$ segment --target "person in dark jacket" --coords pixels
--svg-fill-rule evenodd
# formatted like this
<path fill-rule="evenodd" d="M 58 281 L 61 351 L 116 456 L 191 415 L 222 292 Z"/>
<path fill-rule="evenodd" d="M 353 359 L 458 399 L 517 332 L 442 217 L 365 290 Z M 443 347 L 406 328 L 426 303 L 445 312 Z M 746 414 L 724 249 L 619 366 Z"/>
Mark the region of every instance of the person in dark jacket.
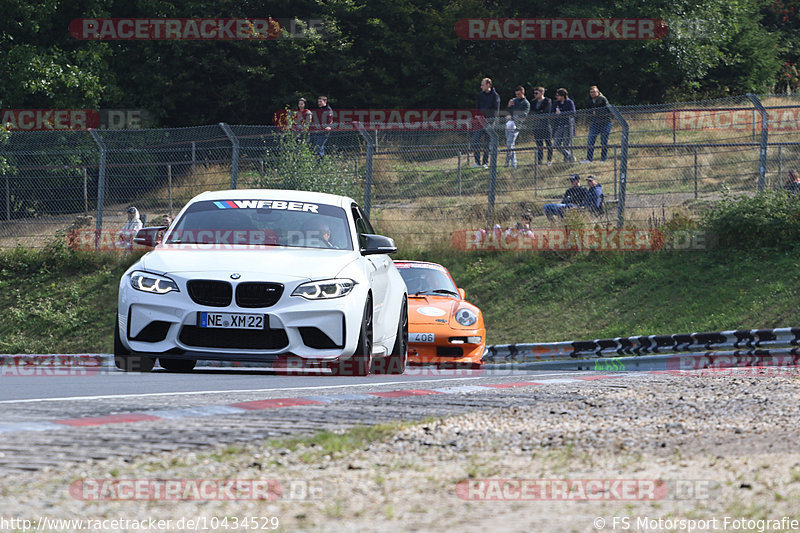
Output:
<path fill-rule="evenodd" d="M 571 147 L 573 140 L 573 134 L 575 123 L 576 108 L 574 103 L 568 96 L 568 91 L 564 88 L 559 88 L 556 92 L 556 100 L 553 105 L 553 112 L 555 116 L 553 120 L 554 132 L 554 141 L 555 147 L 564 157 L 564 162 L 574 162 L 575 158 L 572 153 Z"/>
<path fill-rule="evenodd" d="M 312 124 L 312 133 L 311 138 L 313 143 L 316 148 L 317 153 L 321 158 L 325 153 L 325 146 L 327 142 L 334 124 L 333 110 L 329 104 L 326 96 L 318 96 L 317 103 L 318 107 L 314 114 L 314 118 Z"/>
<path fill-rule="evenodd" d="M 563 217 L 566 209 L 578 207 L 587 206 L 589 201 L 589 194 L 586 188 L 582 187 L 580 183 L 580 176 L 577 174 L 572 174 L 569 179 L 571 186 L 565 192 L 561 203 L 552 203 L 544 205 L 544 213 L 550 221 L 554 220 L 555 216 Z"/>
<path fill-rule="evenodd" d="M 532 125 L 535 141 L 537 145 L 537 162 L 543 163 L 543 144 L 546 144 L 548 153 L 547 164 L 552 165 L 553 146 L 552 141 L 552 128 L 551 124 L 552 102 L 550 98 L 545 97 L 545 87 L 536 87 L 533 92 L 534 98 L 531 107 Z"/>
<path fill-rule="evenodd" d="M 493 129 L 495 125 L 495 120 L 499 113 L 500 103 L 500 97 L 493 87 L 492 82 L 490 78 L 484 78 L 481 82 L 481 91 L 478 95 L 476 108 L 479 113 L 478 121 L 473 123 L 472 144 L 474 155 L 474 160 L 473 167 L 477 167 L 481 165 L 488 168 L 489 154 L 489 131 Z M 481 148 L 483 152 L 482 164 L 481 161 Z"/>
<path fill-rule="evenodd" d="M 601 135 L 601 161 L 605 162 L 607 158 L 608 146 L 608 140 L 612 126 L 611 114 L 608 108 L 608 101 L 604 95 L 600 92 L 597 86 L 591 86 L 589 90 L 589 98 L 587 107 L 589 111 L 589 129 L 587 153 L 586 159 L 582 163 L 592 162 L 594 154 L 594 146 L 597 136 Z"/>
<path fill-rule="evenodd" d="M 784 188 L 789 194 L 800 194 L 800 173 L 796 170 L 790 170 L 787 174 L 785 183 Z"/>

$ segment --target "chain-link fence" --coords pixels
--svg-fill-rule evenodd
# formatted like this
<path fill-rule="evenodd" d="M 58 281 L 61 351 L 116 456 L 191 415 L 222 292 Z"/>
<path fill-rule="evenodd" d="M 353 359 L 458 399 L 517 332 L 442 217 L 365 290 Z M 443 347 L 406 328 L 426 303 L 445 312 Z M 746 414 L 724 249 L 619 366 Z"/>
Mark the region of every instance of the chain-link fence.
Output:
<path fill-rule="evenodd" d="M 421 245 L 448 242 L 454 231 L 496 225 L 507 227 L 529 212 L 533 228 L 563 225 L 563 219 L 548 220 L 543 205 L 561 202 L 570 175 L 594 176 L 603 187 L 603 211 L 567 210 L 592 224 L 654 226 L 677 214 L 694 218 L 722 197 L 784 188 L 788 171 L 800 168 L 800 99 L 793 96 L 747 96 L 708 101 L 652 106 L 611 105 L 607 117 L 580 108 L 574 116 L 531 115 L 516 124 L 515 147 L 510 150 L 506 117 L 458 129 L 437 123 L 339 125 L 332 131 L 289 131 L 269 126 L 218 125 L 176 129 L 15 132 L 0 146 L 3 198 L 0 210 L 0 248 L 16 245 L 41 246 L 78 228 L 111 234 L 124 226 L 128 206 L 136 206 L 148 223 L 164 214 L 174 216 L 190 198 L 205 190 L 257 187 L 311 189 L 349 195 L 364 203 L 377 227 L 403 244 Z"/>

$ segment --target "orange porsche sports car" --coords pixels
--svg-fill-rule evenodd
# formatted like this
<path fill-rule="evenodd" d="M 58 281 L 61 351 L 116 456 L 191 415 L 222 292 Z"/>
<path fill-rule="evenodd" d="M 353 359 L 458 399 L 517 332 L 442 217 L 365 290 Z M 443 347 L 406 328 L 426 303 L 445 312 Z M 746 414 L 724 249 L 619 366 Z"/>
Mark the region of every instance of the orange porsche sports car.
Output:
<path fill-rule="evenodd" d="M 435 363 L 441 365 L 479 365 L 485 348 L 486 334 L 481 310 L 465 300 L 465 291 L 457 287 L 447 268 L 435 263 L 416 261 L 394 261 L 408 288 L 409 345 L 408 363 Z"/>

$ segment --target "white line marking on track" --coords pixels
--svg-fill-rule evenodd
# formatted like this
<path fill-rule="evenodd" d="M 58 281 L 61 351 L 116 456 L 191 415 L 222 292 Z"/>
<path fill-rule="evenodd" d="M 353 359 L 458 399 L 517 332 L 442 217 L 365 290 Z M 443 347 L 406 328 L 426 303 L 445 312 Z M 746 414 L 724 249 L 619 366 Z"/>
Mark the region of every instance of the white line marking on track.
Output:
<path fill-rule="evenodd" d="M 336 385 L 329 385 L 302 387 L 293 387 L 289 388 L 281 387 L 263 389 L 194 391 L 168 392 L 133 394 L 86 396 L 51 398 L 38 398 L 15 400 L 1 400 L 0 404 L 30 403 L 54 401 L 73 401 L 107 399 L 134 398 L 161 396 L 182 396 L 202 394 L 221 394 L 254 393 L 285 391 L 294 391 L 372 387 L 388 385 L 407 385 L 444 382 L 468 381 L 486 378 L 488 376 L 480 376 L 476 377 L 464 377 L 424 380 L 412 381 L 398 381 Z M 553 374 L 537 374 L 528 376 L 532 381 L 542 377 L 565 375 L 562 373 L 555 373 Z"/>

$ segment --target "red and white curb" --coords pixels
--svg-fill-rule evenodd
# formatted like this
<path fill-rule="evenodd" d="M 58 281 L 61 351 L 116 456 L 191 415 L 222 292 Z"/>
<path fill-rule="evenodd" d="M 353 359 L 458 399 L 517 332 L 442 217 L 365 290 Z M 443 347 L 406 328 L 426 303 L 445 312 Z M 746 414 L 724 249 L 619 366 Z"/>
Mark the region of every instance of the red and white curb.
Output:
<path fill-rule="evenodd" d="M 71 427 L 90 427 L 117 424 L 226 415 L 235 415 L 255 411 L 302 406 L 322 405 L 343 401 L 359 401 L 380 398 L 389 399 L 433 395 L 461 394 L 498 389 L 526 387 L 568 383 L 577 383 L 601 379 L 610 379 L 623 377 L 622 373 L 617 375 L 596 375 L 571 378 L 555 378 L 515 382 L 475 385 L 463 385 L 430 389 L 408 389 L 352 394 L 313 395 L 291 398 L 275 398 L 234 403 L 222 405 L 208 405 L 174 409 L 154 410 L 91 417 L 69 418 L 37 422 L 22 422 L 0 423 L 0 433 L 31 431 L 47 431 L 63 429 Z"/>

